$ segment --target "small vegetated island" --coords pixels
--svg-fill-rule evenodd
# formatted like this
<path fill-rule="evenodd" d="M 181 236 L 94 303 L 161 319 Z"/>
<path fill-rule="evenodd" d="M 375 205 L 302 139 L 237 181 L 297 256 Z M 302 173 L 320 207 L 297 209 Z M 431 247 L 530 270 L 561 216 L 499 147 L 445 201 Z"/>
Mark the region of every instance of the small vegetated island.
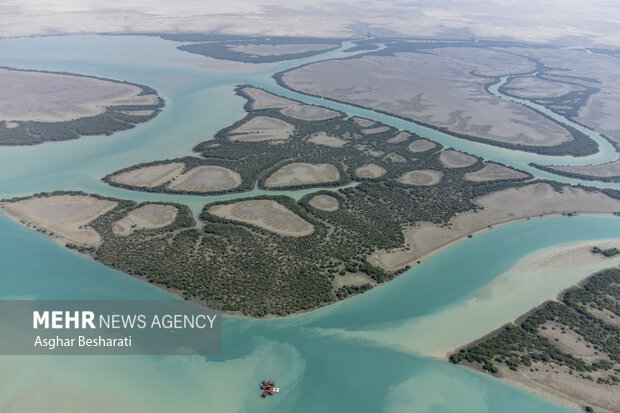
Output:
<path fill-rule="evenodd" d="M 620 196 L 615 192 L 565 186 L 550 182 L 532 181 L 529 174 L 450 149 L 412 134 L 366 119 L 345 117 L 342 113 L 327 108 L 305 104 L 244 84 L 236 92 L 247 99 L 247 116 L 194 148 L 196 155 L 141 164 L 115 172 L 103 178 L 108 184 L 138 191 L 189 194 L 220 194 L 263 189 L 267 194 L 206 204 L 199 217 L 193 217 L 186 206 L 166 203 L 143 204 L 86 194 L 61 192 L 3 201 L 1 208 L 13 218 L 42 231 L 112 267 L 170 289 L 213 308 L 254 317 L 279 316 L 314 309 L 367 290 L 388 281 L 437 248 L 495 224 L 544 215 L 582 212 L 605 213 L 620 211 Z M 281 194 L 282 190 L 315 188 L 297 201 Z M 74 220 L 72 208 L 84 209 L 83 203 L 96 205 Z M 85 231 L 92 235 L 89 239 L 76 236 Z"/>
<path fill-rule="evenodd" d="M 558 300 L 545 303 L 528 315 L 520 322 L 506 326 L 493 335 L 450 356 L 450 362 L 466 364 L 502 378 L 523 383 L 531 387 L 561 396 L 580 405 L 587 410 L 620 412 L 620 268 L 612 268 L 595 274 L 581 286 L 566 291 Z M 601 249 L 595 248 L 593 253 L 603 253 Z M 617 247 L 605 251 L 618 252 Z"/>
<path fill-rule="evenodd" d="M 87 135 L 110 134 L 114 132 L 133 128 L 136 124 L 146 122 L 157 115 L 164 103 L 155 90 L 143 85 L 81 75 L 0 68 L 0 145 L 28 145 L 51 141 L 74 139 Z"/>
<path fill-rule="evenodd" d="M 249 63 L 268 63 L 307 57 L 338 48 L 341 44 L 341 39 L 317 38 L 280 37 L 257 37 L 199 34 L 164 34 L 159 37 L 169 40 L 195 43 L 180 45 L 178 49 L 192 53 L 223 60 L 228 60 Z"/>

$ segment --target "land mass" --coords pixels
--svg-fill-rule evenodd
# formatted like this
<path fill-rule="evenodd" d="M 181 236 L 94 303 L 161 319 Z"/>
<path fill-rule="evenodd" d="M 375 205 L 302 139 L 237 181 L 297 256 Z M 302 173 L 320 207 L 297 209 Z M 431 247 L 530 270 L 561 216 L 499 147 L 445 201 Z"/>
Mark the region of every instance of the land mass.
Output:
<path fill-rule="evenodd" d="M 619 194 L 532 180 L 531 175 L 426 141 L 414 134 L 359 118 L 346 119 L 343 114 L 311 105 L 301 119 L 298 111 L 285 111 L 304 104 L 247 85 L 238 87 L 236 92 L 247 99 L 247 117 L 218 132 L 214 139 L 195 146 L 196 156 L 157 161 L 115 172 L 103 179 L 110 184 L 133 190 L 192 194 L 237 192 L 261 188 L 272 194 L 206 204 L 200 216 L 193 218 L 185 206 L 161 203 L 150 207 L 116 199 L 106 199 L 117 206 L 80 224 L 98 235 L 98 244 L 72 243 L 72 247 L 107 265 L 179 293 L 186 298 L 229 313 L 256 317 L 281 316 L 314 309 L 365 291 L 394 278 L 416 264 L 422 255 L 431 253 L 449 242 L 501 222 L 556 213 L 610 213 L 620 211 Z M 282 188 L 316 188 L 297 201 L 277 193 Z M 78 200 L 97 195 L 62 193 L 36 195 L 31 199 L 73 196 Z M 5 201 L 4 207 L 19 212 L 23 202 L 44 202 L 18 199 Z M 37 216 L 14 213 L 23 223 L 36 224 Z M 355 183 L 332 192 L 319 189 L 326 185 L 338 186 Z M 411 151 L 415 142 L 426 142 L 422 151 Z M 370 133 L 363 133 L 369 128 L 379 129 Z M 243 134 L 253 139 L 238 139 Z"/>
<path fill-rule="evenodd" d="M 543 113 L 517 103 L 504 100 L 489 93 L 487 88 L 504 76 L 529 75 L 541 70 L 544 66 L 536 57 L 514 52 L 514 48 L 529 50 L 523 45 L 499 42 L 418 42 L 411 40 L 381 39 L 385 42 L 385 48 L 358 56 L 310 63 L 275 75 L 276 80 L 283 86 L 302 93 L 323 97 L 398 116 L 462 138 L 508 148 L 550 155 L 565 155 L 582 156 L 596 153 L 597 147 L 595 142 L 577 129 L 558 123 Z M 589 89 L 571 100 L 567 96 L 572 90 L 561 96 L 563 104 L 579 109 L 594 91 Z M 539 47 L 532 47 L 540 54 Z"/>
<path fill-rule="evenodd" d="M 165 102 L 154 89 L 141 85 L 81 75 L 0 68 L 0 89 L 4 90 L 0 98 L 0 145 L 28 145 L 51 141 L 74 139 L 88 135 L 109 135 L 114 132 L 132 128 L 137 124 L 145 122 L 155 117 L 159 113 Z"/>
<path fill-rule="evenodd" d="M 186 44 L 176 47 L 180 50 L 217 59 L 235 61 L 247 63 L 269 63 L 287 60 L 304 58 L 338 48 L 341 42 L 339 39 L 319 38 L 275 37 L 258 37 L 254 38 L 196 34 L 186 34 L 184 35 L 161 35 L 163 39 L 182 41 L 193 41 L 198 43 Z"/>
<path fill-rule="evenodd" d="M 488 336 L 465 347 L 450 356 L 450 362 L 463 363 L 504 379 L 522 384 L 555 399 L 559 397 L 590 411 L 606 411 L 616 413 L 620 411 L 620 393 L 617 388 L 620 383 L 620 268 L 611 268 L 592 275 L 585 283 L 561 294 L 558 301 L 549 301 L 521 317 L 519 322 L 509 324 Z"/>

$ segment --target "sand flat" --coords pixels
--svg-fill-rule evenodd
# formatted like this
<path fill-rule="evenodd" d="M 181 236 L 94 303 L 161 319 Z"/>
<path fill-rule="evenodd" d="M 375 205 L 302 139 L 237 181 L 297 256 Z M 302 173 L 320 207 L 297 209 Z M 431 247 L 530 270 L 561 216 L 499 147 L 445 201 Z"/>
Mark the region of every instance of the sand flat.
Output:
<path fill-rule="evenodd" d="M 441 180 L 443 176 L 442 172 L 434 170 L 424 169 L 426 170 L 416 170 L 407 172 L 397 179 L 396 180 L 397 182 L 408 185 L 425 186 L 430 186 L 438 184 Z"/>
<path fill-rule="evenodd" d="M 101 237 L 94 229 L 88 226 L 90 222 L 114 208 L 118 204 L 112 201 L 99 199 L 91 196 L 83 195 L 57 195 L 46 197 L 35 197 L 20 201 L 0 203 L 0 207 L 5 214 L 18 222 L 23 221 L 29 226 L 39 229 L 52 232 L 65 243 L 74 243 L 89 246 L 98 246 L 101 242 Z"/>
<path fill-rule="evenodd" d="M 167 186 L 171 189 L 185 191 L 209 192 L 214 191 L 224 191 L 229 190 L 241 185 L 242 181 L 241 177 L 238 173 L 226 168 L 218 166 L 206 165 L 194 168 L 180 175 Z"/>
<path fill-rule="evenodd" d="M 408 140 L 412 135 L 411 133 L 405 131 L 401 131 L 395 136 L 387 140 L 388 143 L 392 143 L 394 144 L 404 142 Z"/>
<path fill-rule="evenodd" d="M 339 112 L 326 108 L 318 106 L 302 104 L 294 104 L 280 110 L 280 113 L 291 118 L 308 121 L 313 121 L 326 120 L 340 116 Z"/>
<path fill-rule="evenodd" d="M 232 45 L 228 45 L 228 49 L 238 52 L 259 56 L 277 56 L 287 54 L 293 54 L 318 51 L 334 48 L 336 45 L 332 44 L 318 43 L 301 43 L 277 44 L 251 43 L 252 44 Z"/>
<path fill-rule="evenodd" d="M 510 94 L 518 97 L 527 99 L 548 98 L 552 98 L 559 97 L 571 92 L 576 92 L 585 90 L 585 88 L 577 85 L 548 80 L 534 76 L 522 76 L 511 79 L 505 86 L 505 90 Z"/>
<path fill-rule="evenodd" d="M 354 118 L 350 118 L 354 121 L 354 123 L 361 127 L 366 128 L 376 125 L 376 122 L 369 119 L 358 117 L 352 117 Z"/>
<path fill-rule="evenodd" d="M 527 58 L 489 49 L 460 47 L 428 49 L 426 54 L 403 52 L 397 52 L 392 56 L 378 56 L 368 55 L 348 59 L 321 61 L 286 72 L 282 80 L 290 87 L 303 93 L 310 93 L 420 121 L 458 133 L 475 136 L 498 142 L 536 146 L 554 146 L 572 140 L 570 133 L 564 128 L 527 107 L 491 95 L 485 88 L 490 78 L 507 74 L 530 71 L 536 67 Z"/>
<path fill-rule="evenodd" d="M 505 180 L 526 178 L 527 175 L 514 169 L 501 165 L 495 163 L 489 162 L 481 169 L 477 171 L 465 174 L 464 179 L 469 181 L 478 182 L 482 182 L 498 180 Z"/>
<path fill-rule="evenodd" d="M 473 165 L 477 162 L 477 158 L 473 156 L 457 151 L 450 149 L 441 152 L 439 159 L 444 166 L 448 168 L 462 168 Z"/>
<path fill-rule="evenodd" d="M 582 379 L 575 374 L 568 374 L 567 369 L 554 365 L 554 369 L 550 369 L 548 364 L 541 363 L 532 363 L 532 370 L 521 368 L 516 373 L 503 364 L 499 366 L 499 374 L 501 378 L 538 395 L 551 399 L 558 403 L 571 407 L 577 411 L 582 410 L 584 404 L 593 406 L 595 412 L 600 411 L 618 412 L 617 406 L 620 405 L 620 391 L 611 391 L 605 386 Z M 593 376 L 594 380 L 599 376 L 600 372 L 587 373 Z"/>
<path fill-rule="evenodd" d="M 377 126 L 379 127 L 367 128 L 362 130 L 362 133 L 366 135 L 376 134 L 388 131 L 389 129 L 390 131 L 390 127 L 386 126 Z"/>
<path fill-rule="evenodd" d="M 340 179 L 340 174 L 337 168 L 330 164 L 291 163 L 284 166 L 271 175 L 265 182 L 265 186 L 269 188 L 283 187 L 297 185 L 314 184 L 335 182 Z"/>
<path fill-rule="evenodd" d="M 335 137 L 324 132 L 317 132 L 312 135 L 308 140 L 309 142 L 320 145 L 331 147 L 340 147 L 344 146 L 347 142 L 345 140 Z"/>
<path fill-rule="evenodd" d="M 434 148 L 437 146 L 434 142 L 424 139 L 418 139 L 414 141 L 408 146 L 408 147 L 410 151 L 416 153 L 420 152 L 424 152 Z"/>
<path fill-rule="evenodd" d="M 337 198 L 327 195 L 316 195 L 310 199 L 309 204 L 314 207 L 321 210 L 331 212 L 338 210 L 339 204 Z"/>
<path fill-rule="evenodd" d="M 21 121 L 58 122 L 97 115 L 105 112 L 107 107 L 115 105 L 151 105 L 157 103 L 157 95 L 140 95 L 143 89 L 133 85 L 81 76 L 30 71 L 23 71 L 0 69 L 0 89 L 2 93 L 0 97 L 0 120 Z"/>
<path fill-rule="evenodd" d="M 323 107 L 311 105 L 303 104 L 297 101 L 282 97 L 271 93 L 264 90 L 252 87 L 245 87 L 241 90 L 252 99 L 251 108 L 255 110 L 268 109 L 280 109 L 280 113 L 288 117 L 301 120 L 313 121 L 318 120 L 324 120 L 340 116 L 339 112 Z"/>
<path fill-rule="evenodd" d="M 371 179 L 379 178 L 388 172 L 382 167 L 373 163 L 363 165 L 355 170 L 355 175 L 360 178 Z"/>
<path fill-rule="evenodd" d="M 113 225 L 113 233 L 122 236 L 128 236 L 136 230 L 161 228 L 171 224 L 176 218 L 178 211 L 176 207 L 170 205 L 154 204 L 148 204 L 131 211 L 123 218 L 117 221 Z"/>
<path fill-rule="evenodd" d="M 228 138 L 232 141 L 236 141 L 253 142 L 273 140 L 284 140 L 289 138 L 292 134 L 294 130 L 294 126 L 282 120 L 276 118 L 264 116 L 255 116 L 230 132 Z"/>
<path fill-rule="evenodd" d="M 215 205 L 209 208 L 208 212 L 219 217 L 242 222 L 262 228 L 281 235 L 298 237 L 310 235 L 314 232 L 314 226 L 276 201 L 270 200 L 246 200 L 228 204 Z"/>
<path fill-rule="evenodd" d="M 251 108 L 255 110 L 268 109 L 274 109 L 285 108 L 291 105 L 295 105 L 297 102 L 271 93 L 261 89 L 252 87 L 243 87 L 241 90 L 252 99 Z"/>
<path fill-rule="evenodd" d="M 185 167 L 183 163 L 176 162 L 140 168 L 118 174 L 111 177 L 110 179 L 117 183 L 133 186 L 153 188 L 164 184 L 180 174 Z"/>

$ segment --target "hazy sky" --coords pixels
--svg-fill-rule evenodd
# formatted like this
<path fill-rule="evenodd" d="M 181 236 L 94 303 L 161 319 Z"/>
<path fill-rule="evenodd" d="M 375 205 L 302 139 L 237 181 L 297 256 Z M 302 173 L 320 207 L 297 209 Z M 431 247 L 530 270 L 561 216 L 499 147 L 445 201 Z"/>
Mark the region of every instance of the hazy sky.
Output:
<path fill-rule="evenodd" d="M 620 0 L 426 0 L 416 1 L 380 0 L 305 0 L 299 1 L 267 0 L 3 0 L 0 3 L 0 37 L 68 33 L 135 32 L 217 32 L 245 34 L 320 36 L 359 36 L 367 32 L 422 37 L 440 36 L 447 37 L 511 38 L 525 41 L 558 42 L 574 46 L 595 45 L 620 45 Z"/>

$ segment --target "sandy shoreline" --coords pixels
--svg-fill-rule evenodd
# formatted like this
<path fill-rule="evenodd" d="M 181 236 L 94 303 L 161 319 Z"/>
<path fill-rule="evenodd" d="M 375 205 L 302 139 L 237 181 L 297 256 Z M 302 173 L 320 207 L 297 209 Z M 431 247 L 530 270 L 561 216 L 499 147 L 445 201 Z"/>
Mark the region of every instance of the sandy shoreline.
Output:
<path fill-rule="evenodd" d="M 595 411 L 617 412 L 617 410 L 608 410 L 603 406 L 613 406 L 616 402 L 610 390 L 596 383 L 583 380 L 576 376 L 569 374 L 566 367 L 537 363 L 530 369 L 524 367 L 515 372 L 502 365 L 498 366 L 500 374 L 494 377 L 568 407 L 581 410 L 587 405 L 595 406 Z M 577 262 L 585 267 L 594 262 L 602 263 L 605 268 L 620 267 L 620 258 L 607 258 L 591 253 L 591 247 L 596 246 L 604 249 L 617 247 L 620 243 L 620 239 L 608 239 L 577 242 L 548 248 L 534 253 L 517 262 L 509 271 L 519 271 L 545 273 L 545 276 L 554 277 L 553 273 L 574 268 Z M 448 362 L 449 355 L 484 342 L 500 333 L 508 326 L 517 326 L 531 315 L 551 301 L 560 301 L 567 291 L 584 285 L 597 271 L 587 273 L 573 284 L 563 289 L 554 297 L 548 298 L 512 320 L 488 332 L 475 340 L 451 349 L 438 357 Z M 488 375 L 479 365 L 465 362 L 461 364 Z M 552 331 L 548 329 L 544 333 Z"/>
<path fill-rule="evenodd" d="M 36 197 L 14 202 L 0 202 L 0 212 L 16 222 L 43 233 L 54 240 L 64 245 L 71 243 L 91 247 L 97 247 L 101 242 L 101 236 L 88 224 L 98 217 L 116 207 L 116 202 L 97 198 L 86 195 L 57 195 L 46 197 Z"/>
<path fill-rule="evenodd" d="M 406 242 L 405 249 L 381 250 L 374 253 L 369 259 L 372 264 L 389 271 L 394 271 L 407 265 L 413 266 L 456 243 L 490 229 L 498 226 L 530 219 L 571 214 L 580 214 L 592 216 L 613 216 L 613 212 L 620 211 L 620 201 L 599 193 L 590 193 L 581 189 L 564 186 L 562 192 L 557 192 L 547 183 L 537 183 L 518 188 L 511 188 L 491 193 L 474 200 L 482 209 L 476 212 L 470 211 L 459 214 L 452 219 L 450 227 L 441 227 L 431 223 L 423 222 L 403 230 Z"/>

